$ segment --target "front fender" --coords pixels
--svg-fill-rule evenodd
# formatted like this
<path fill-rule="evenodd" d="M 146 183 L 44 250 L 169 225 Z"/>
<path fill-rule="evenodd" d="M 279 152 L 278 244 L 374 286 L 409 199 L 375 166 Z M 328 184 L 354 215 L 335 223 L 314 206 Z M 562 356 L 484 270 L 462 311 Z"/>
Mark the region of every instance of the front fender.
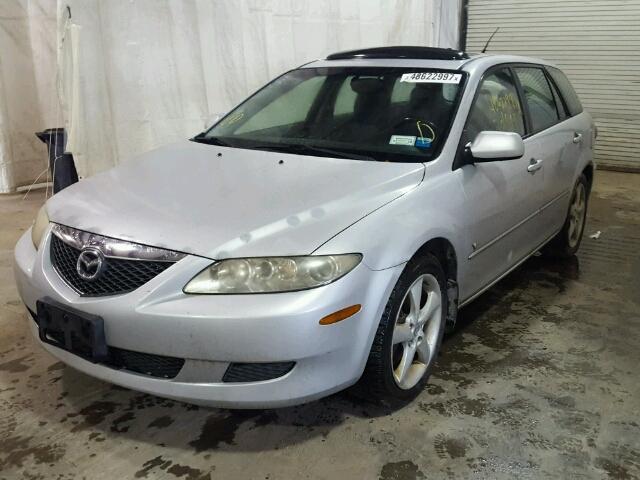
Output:
<path fill-rule="evenodd" d="M 423 183 L 420 186 L 393 202 L 368 215 L 328 241 L 317 249 L 314 254 L 333 254 L 345 252 L 358 252 L 363 254 L 363 261 L 371 270 L 383 270 L 409 261 L 421 246 L 430 240 L 436 238 L 445 238 L 452 244 L 459 259 L 464 235 L 464 226 L 454 214 L 464 208 L 464 197 L 462 191 L 455 193 L 460 188 L 451 175 L 444 174 Z"/>

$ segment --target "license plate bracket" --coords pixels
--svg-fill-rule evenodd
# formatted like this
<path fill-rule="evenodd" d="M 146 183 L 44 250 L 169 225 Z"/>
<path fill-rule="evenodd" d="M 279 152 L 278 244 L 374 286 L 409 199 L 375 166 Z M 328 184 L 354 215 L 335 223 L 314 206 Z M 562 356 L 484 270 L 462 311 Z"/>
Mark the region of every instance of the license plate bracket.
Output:
<path fill-rule="evenodd" d="M 104 332 L 104 321 L 101 317 L 76 310 L 61 304 L 47 297 L 46 297 L 37 301 L 37 322 L 41 341 L 56 346 L 95 363 L 107 360 L 109 354 Z"/>

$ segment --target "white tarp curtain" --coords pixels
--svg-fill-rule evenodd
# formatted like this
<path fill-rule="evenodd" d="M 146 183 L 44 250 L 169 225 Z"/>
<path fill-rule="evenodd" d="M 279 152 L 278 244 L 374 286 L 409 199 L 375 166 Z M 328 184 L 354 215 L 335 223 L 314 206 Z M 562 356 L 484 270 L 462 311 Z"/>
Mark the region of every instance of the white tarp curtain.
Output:
<path fill-rule="evenodd" d="M 56 60 L 57 56 L 55 42 L 57 25 L 56 18 L 56 0 L 0 0 L 0 193 L 12 191 L 17 186 L 32 182 L 46 167 L 46 147 L 35 137 L 34 132 L 50 127 L 61 126 L 62 118 L 55 87 Z"/>
<path fill-rule="evenodd" d="M 226 111 L 263 84 L 286 70 L 336 51 L 362 47 L 403 44 L 457 47 L 458 39 L 460 1 L 456 0 L 97 0 L 58 0 L 57 7 L 44 0 L 8 0 L 14 4 L 48 6 L 47 14 L 57 15 L 57 39 L 35 45 L 58 59 L 58 88 L 65 125 L 69 133 L 68 151 L 73 152 L 80 176 L 95 174 L 148 149 L 191 136 L 202 130 L 204 121 L 213 114 Z M 15 91 L 16 86 L 6 87 L 5 44 L 0 42 L 3 54 L 0 74 L 0 103 L 7 92 L 20 91 L 27 102 L 37 92 L 51 94 L 51 79 Z M 0 176 L 0 190 L 6 190 L 35 176 L 43 164 L 33 149 L 24 154 L 35 166 L 20 176 Z M 31 135 L 38 128 L 53 126 L 57 104 L 45 103 L 46 125 L 42 119 L 21 128 Z M 4 105 L 0 105 L 0 140 L 4 141 L 6 120 L 12 121 L 11 114 L 4 116 Z M 0 169 L 12 157 L 0 155 Z M 69 20 L 67 6 L 72 10 Z"/>

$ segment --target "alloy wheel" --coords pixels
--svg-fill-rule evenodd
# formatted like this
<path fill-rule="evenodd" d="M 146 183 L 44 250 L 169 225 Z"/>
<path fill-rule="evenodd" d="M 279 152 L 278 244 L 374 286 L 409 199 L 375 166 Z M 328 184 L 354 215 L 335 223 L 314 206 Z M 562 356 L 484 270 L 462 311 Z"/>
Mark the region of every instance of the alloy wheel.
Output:
<path fill-rule="evenodd" d="M 423 377 L 434 359 L 442 320 L 442 296 L 440 287 L 436 278 L 428 273 L 417 278 L 406 292 L 396 317 L 393 333 L 391 355 L 391 363 L 395 382 L 402 390 L 408 390 L 415 386 Z"/>

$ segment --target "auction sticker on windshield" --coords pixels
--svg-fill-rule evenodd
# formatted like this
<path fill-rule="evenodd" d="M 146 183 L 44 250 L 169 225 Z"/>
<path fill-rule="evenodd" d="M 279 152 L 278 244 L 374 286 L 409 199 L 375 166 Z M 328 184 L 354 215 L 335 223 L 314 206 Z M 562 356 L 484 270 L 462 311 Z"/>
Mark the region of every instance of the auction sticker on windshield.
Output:
<path fill-rule="evenodd" d="M 458 74 L 443 72 L 416 72 L 414 73 L 407 73 L 403 74 L 400 81 L 402 82 L 417 83 L 434 83 L 455 84 L 459 84 L 463 74 Z"/>

